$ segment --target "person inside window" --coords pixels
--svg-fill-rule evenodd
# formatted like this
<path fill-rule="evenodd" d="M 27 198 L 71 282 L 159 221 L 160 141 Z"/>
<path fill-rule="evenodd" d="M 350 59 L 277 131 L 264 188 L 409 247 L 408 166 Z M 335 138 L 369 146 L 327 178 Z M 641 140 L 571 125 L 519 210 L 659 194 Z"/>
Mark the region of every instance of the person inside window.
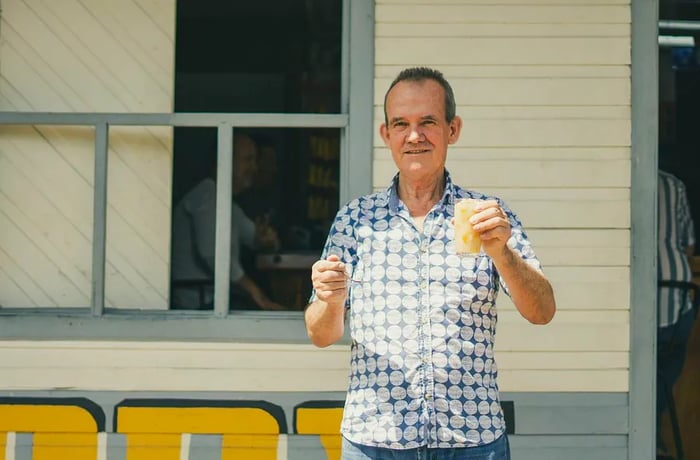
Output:
<path fill-rule="evenodd" d="M 171 296 L 173 309 L 211 309 L 213 305 L 213 289 L 215 248 L 216 188 L 215 173 L 210 177 L 205 178 L 189 191 L 175 207 L 173 219 L 173 234 L 172 271 L 173 287 Z M 246 274 L 240 260 L 241 248 L 245 246 L 257 249 L 276 250 L 280 243 L 276 232 L 265 219 L 251 220 L 235 201 L 236 197 L 252 186 L 257 169 L 258 146 L 248 134 L 236 132 L 233 145 L 233 172 L 231 209 L 231 268 L 230 272 L 231 288 L 231 309 L 262 310 L 281 310 L 282 306 L 271 300 L 263 290 Z"/>
<path fill-rule="evenodd" d="M 657 376 L 657 415 L 656 419 L 657 433 L 657 459 L 671 459 L 661 435 L 661 421 L 668 404 L 668 396 L 681 374 L 685 361 L 688 341 L 696 318 L 689 289 L 661 286 L 657 290 Z M 660 169 L 658 175 L 658 257 L 657 274 L 659 282 L 673 282 L 690 283 L 694 279 L 689 258 L 694 254 L 695 244 L 694 227 L 685 185 L 678 177 Z"/>

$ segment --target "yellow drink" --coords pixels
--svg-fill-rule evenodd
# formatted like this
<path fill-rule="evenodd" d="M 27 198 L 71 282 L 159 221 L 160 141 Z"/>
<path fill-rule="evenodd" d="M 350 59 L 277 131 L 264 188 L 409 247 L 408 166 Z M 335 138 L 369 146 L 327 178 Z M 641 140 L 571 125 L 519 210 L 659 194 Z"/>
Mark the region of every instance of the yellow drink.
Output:
<path fill-rule="evenodd" d="M 454 207 L 455 241 L 455 247 L 457 254 L 479 254 L 481 246 L 481 240 L 479 234 L 474 231 L 469 220 L 475 213 L 474 208 L 479 201 L 475 199 L 461 199 L 456 202 Z"/>

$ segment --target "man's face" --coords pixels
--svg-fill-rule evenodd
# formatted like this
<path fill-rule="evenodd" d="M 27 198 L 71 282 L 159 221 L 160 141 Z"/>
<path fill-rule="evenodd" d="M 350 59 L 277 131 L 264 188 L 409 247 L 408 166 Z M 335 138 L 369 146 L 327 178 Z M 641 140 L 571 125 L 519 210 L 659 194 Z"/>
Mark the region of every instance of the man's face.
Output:
<path fill-rule="evenodd" d="M 386 102 L 387 123 L 381 124 L 380 133 L 385 143 L 390 149 L 396 165 L 403 176 L 419 179 L 442 174 L 445 164 L 448 145 L 457 141 L 461 128 L 461 119 L 456 117 L 449 123 L 445 120 L 444 90 L 440 84 L 432 79 L 418 82 L 410 81 L 399 82 L 389 92 Z"/>
<path fill-rule="evenodd" d="M 249 189 L 252 185 L 257 171 L 257 149 L 255 143 L 248 137 L 244 135 L 240 135 L 235 138 L 233 160 L 234 160 L 233 169 L 233 178 L 234 188 L 241 190 Z"/>

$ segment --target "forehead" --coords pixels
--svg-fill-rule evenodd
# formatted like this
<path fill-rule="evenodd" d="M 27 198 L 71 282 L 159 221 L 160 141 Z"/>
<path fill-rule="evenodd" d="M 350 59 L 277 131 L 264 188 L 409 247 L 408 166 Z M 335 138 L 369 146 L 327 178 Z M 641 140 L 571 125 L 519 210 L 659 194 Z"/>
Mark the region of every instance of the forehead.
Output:
<path fill-rule="evenodd" d="M 444 90 L 440 84 L 433 80 L 424 80 L 422 81 L 403 81 L 396 84 L 388 93 L 386 103 L 386 110 L 389 118 L 407 116 L 414 114 L 422 116 L 427 115 L 443 115 L 445 110 L 444 101 Z"/>

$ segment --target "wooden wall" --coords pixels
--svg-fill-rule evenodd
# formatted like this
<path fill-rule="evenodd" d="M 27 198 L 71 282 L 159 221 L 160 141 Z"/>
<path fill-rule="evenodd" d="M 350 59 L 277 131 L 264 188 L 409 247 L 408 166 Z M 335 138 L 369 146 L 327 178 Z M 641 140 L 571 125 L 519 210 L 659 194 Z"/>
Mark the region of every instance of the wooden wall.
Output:
<path fill-rule="evenodd" d="M 171 112 L 173 106 L 175 0 L 129 0 L 117 2 L 101 0 L 12 0 L 3 3 L 0 27 L 0 110 L 46 112 Z M 87 127 L 29 126 L 11 127 L 0 127 L 0 305 L 6 307 L 84 307 L 90 304 L 94 158 L 94 129 Z M 166 308 L 169 284 L 172 136 L 170 128 L 146 127 L 116 127 L 110 130 L 106 289 L 106 305 L 111 307 Z"/>

